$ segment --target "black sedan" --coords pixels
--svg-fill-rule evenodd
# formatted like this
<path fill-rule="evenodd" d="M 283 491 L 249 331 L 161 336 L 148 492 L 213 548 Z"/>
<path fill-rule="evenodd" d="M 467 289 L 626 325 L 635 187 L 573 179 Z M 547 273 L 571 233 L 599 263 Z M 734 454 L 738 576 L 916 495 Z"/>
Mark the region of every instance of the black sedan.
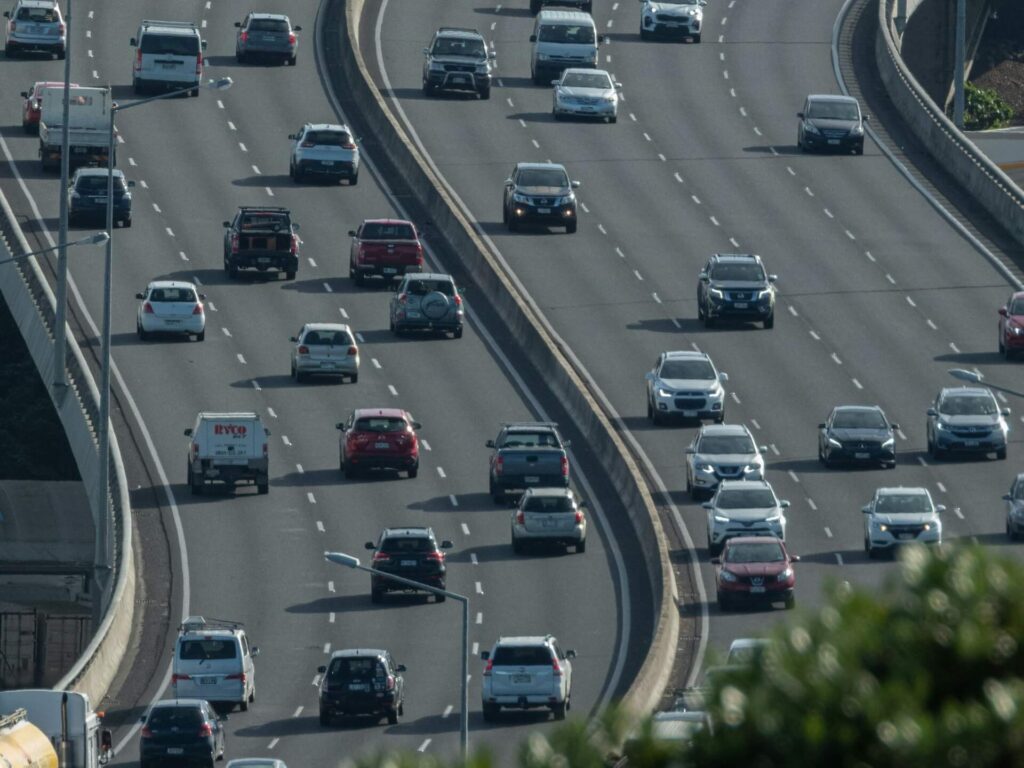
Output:
<path fill-rule="evenodd" d="M 142 724 L 140 746 L 140 768 L 149 768 L 161 764 L 176 766 L 195 764 L 211 768 L 216 760 L 223 759 L 225 751 L 225 734 L 222 722 L 228 718 L 218 718 L 211 705 L 205 700 L 184 698 L 156 702 L 141 719 Z"/>
<path fill-rule="evenodd" d="M 900 425 L 889 422 L 881 408 L 877 406 L 838 406 L 833 409 L 827 421 L 819 424 L 818 447 L 818 459 L 828 467 L 840 462 L 870 464 L 880 464 L 892 469 L 896 466 L 895 433 Z"/>
<path fill-rule="evenodd" d="M 798 127 L 797 144 L 801 151 L 806 152 L 819 150 L 863 154 L 865 133 L 863 123 L 870 118 L 862 115 L 857 99 L 845 96 L 814 94 L 807 96 L 803 110 L 796 114 L 800 120 Z"/>

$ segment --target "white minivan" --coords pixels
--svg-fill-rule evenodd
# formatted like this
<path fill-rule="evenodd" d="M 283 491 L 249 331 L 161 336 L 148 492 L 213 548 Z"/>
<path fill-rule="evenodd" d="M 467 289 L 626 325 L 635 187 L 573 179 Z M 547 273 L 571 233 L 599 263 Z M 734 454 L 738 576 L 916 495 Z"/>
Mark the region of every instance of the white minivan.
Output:
<path fill-rule="evenodd" d="M 200 616 L 188 616 L 180 626 L 172 664 L 172 688 L 174 697 L 203 699 L 212 703 L 238 703 L 242 711 L 248 710 L 249 704 L 255 701 L 256 694 L 253 659 L 260 653 L 258 647 L 251 647 L 242 624 L 212 619 L 208 620 Z"/>
<path fill-rule="evenodd" d="M 546 9 L 537 14 L 533 32 L 529 39 L 532 45 L 531 73 L 534 84 L 548 84 L 568 68 L 596 68 L 598 61 L 598 44 L 605 40 L 597 34 L 595 23 L 589 13 L 577 11 L 550 10 Z"/>
<path fill-rule="evenodd" d="M 132 86 L 136 94 L 149 90 L 170 90 L 191 88 L 190 96 L 198 96 L 203 70 L 203 51 L 206 47 L 197 26 L 191 22 L 161 21 L 143 20 L 135 37 L 131 38 L 130 45 L 136 49 L 132 70 Z"/>

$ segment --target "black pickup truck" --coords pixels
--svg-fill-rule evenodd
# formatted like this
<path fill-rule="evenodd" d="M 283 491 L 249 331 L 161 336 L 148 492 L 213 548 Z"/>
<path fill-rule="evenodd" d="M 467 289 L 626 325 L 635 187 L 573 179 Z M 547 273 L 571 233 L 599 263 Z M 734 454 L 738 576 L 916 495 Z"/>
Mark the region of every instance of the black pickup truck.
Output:
<path fill-rule="evenodd" d="M 235 278 L 242 269 L 257 270 L 262 273 L 272 269 L 285 273 L 286 279 L 293 280 L 297 273 L 301 240 L 297 234 L 300 225 L 293 223 L 289 209 L 269 206 L 249 207 L 242 206 L 232 221 L 225 221 L 224 252 L 224 271 L 229 278 Z"/>
<path fill-rule="evenodd" d="M 489 474 L 489 492 L 495 502 L 504 503 L 508 491 L 520 491 L 530 487 L 569 488 L 569 462 L 566 450 L 570 443 L 562 439 L 555 424 L 546 422 L 503 423 L 497 439 L 487 441 L 486 446 L 492 449 Z"/>

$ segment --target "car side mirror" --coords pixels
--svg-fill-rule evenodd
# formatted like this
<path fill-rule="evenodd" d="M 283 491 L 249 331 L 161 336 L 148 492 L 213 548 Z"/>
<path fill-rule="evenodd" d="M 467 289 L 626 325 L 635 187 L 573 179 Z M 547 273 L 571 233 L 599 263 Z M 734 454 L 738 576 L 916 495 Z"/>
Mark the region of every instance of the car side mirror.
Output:
<path fill-rule="evenodd" d="M 779 505 L 782 508 L 789 508 L 791 504 L 789 500 L 780 500 Z"/>
<path fill-rule="evenodd" d="M 581 183 L 579 180 L 572 180 L 571 182 L 571 186 L 574 190 L 575 189 L 580 187 Z"/>
<path fill-rule="evenodd" d="M 27 91 L 24 91 L 20 92 L 21 97 L 28 99 L 28 93 Z"/>
<path fill-rule="evenodd" d="M 775 274 L 770 274 L 768 278 L 770 283 L 774 283 L 778 280 L 778 276 Z"/>
<path fill-rule="evenodd" d="M 607 36 L 605 35 L 598 35 L 597 40 L 598 43 L 601 44 L 607 42 Z"/>
<path fill-rule="evenodd" d="M 192 428 L 188 428 L 184 430 L 184 435 L 187 436 L 192 436 L 193 434 L 193 430 Z"/>
<path fill-rule="evenodd" d="M 234 27 L 239 28 L 241 28 L 242 24 L 241 22 L 234 22 Z"/>
<path fill-rule="evenodd" d="M 537 41 L 537 36 L 534 34 L 529 36 L 529 42 L 533 43 Z M 9 14 L 5 14 L 5 16 L 7 15 Z"/>
<path fill-rule="evenodd" d="M 705 509 L 709 509 L 709 510 L 713 508 L 713 504 L 709 501 L 705 501 L 700 505 Z"/>
<path fill-rule="evenodd" d="M 691 455 L 695 454 L 695 450 L 693 447 L 690 447 L 686 448 L 685 452 L 687 455 Z"/>
<path fill-rule="evenodd" d="M 616 89 L 620 89 L 624 87 L 623 86 L 622 83 L 618 82 L 614 82 L 614 84 L 613 84 Z"/>
<path fill-rule="evenodd" d="M 490 658 L 490 652 L 485 650 L 480 653 L 480 655 L 481 659 L 485 661 L 489 660 Z"/>
<path fill-rule="evenodd" d="M 760 445 L 762 446 L 758 446 L 759 452 L 762 453 L 766 453 L 768 450 L 768 446 L 766 445 Z"/>
<path fill-rule="evenodd" d="M 645 380 L 649 381 L 653 381 L 657 378 L 656 377 L 653 371 L 650 371 L 644 374 L 646 375 L 644 376 Z"/>
<path fill-rule="evenodd" d="M 892 430 L 899 430 L 900 428 L 900 424 L 898 423 L 891 423 L 890 426 Z"/>
<path fill-rule="evenodd" d="M 800 112 L 796 113 L 796 115 L 798 118 L 803 119 L 805 118 L 805 116 L 804 112 Z"/>
<path fill-rule="evenodd" d="M 865 514 L 870 514 L 871 512 L 871 505 L 867 505 L 863 507 L 862 507 L 861 511 Z"/>
<path fill-rule="evenodd" d="M 1000 412 L 1002 416 L 1008 416 L 1011 414 L 1011 410 L 1009 407 L 1002 409 L 1001 410 Z"/>
<path fill-rule="evenodd" d="M 946 510 L 946 506 L 942 504 L 938 504 L 940 505 L 936 505 L 935 509 L 937 513 L 940 513 L 945 511 Z"/>
<path fill-rule="evenodd" d="M 862 117 L 862 121 L 867 122 L 869 122 L 871 119 L 872 118 L 868 115 L 863 115 Z"/>
<path fill-rule="evenodd" d="M 298 134 L 288 134 L 287 138 L 290 140 L 297 140 L 299 136 Z"/>
<path fill-rule="evenodd" d="M 395 671 L 400 672 L 404 672 L 408 670 L 404 664 L 399 664 L 395 666 Z"/>
<path fill-rule="evenodd" d="M 801 558 L 799 555 L 790 555 L 789 558 L 790 562 L 793 563 L 800 562 Z"/>
<path fill-rule="evenodd" d="M 704 282 L 708 282 L 709 280 L 709 275 L 705 272 L 701 272 L 698 276 L 700 281 Z"/>
<path fill-rule="evenodd" d="M 442 540 L 440 547 L 442 549 L 451 549 L 454 545 L 452 541 L 448 540 Z"/>
<path fill-rule="evenodd" d="M 322 665 L 317 667 L 317 672 L 320 674 L 326 674 L 327 668 L 326 666 Z"/>
<path fill-rule="evenodd" d="M 302 31 L 302 27 L 299 25 L 297 25 L 292 27 L 292 30 L 296 32 L 301 31 Z"/>
<path fill-rule="evenodd" d="M 428 47 L 424 47 L 422 50 L 423 54 L 425 55 L 429 55 L 430 52 Z"/>
<path fill-rule="evenodd" d="M 217 722 L 219 723 L 223 723 L 227 722 L 229 718 L 227 714 L 225 714 L 218 717 L 217 718 Z"/>
<path fill-rule="evenodd" d="M 488 59 L 492 60 L 496 60 L 496 52 L 494 51 L 489 51 L 488 54 Z"/>
<path fill-rule="evenodd" d="M 578 508 L 589 508 L 588 502 L 585 500 L 580 500 L 577 505 Z"/>
<path fill-rule="evenodd" d="M 558 85 L 560 81 L 556 79 L 556 80 L 549 81 L 552 86 L 556 86 Z"/>
<path fill-rule="evenodd" d="M 344 430 L 344 423 L 339 422 L 335 424 L 336 429 L 340 430 Z"/>
<path fill-rule="evenodd" d="M 819 429 L 825 429 L 827 428 L 827 424 L 825 423 L 819 423 L 818 426 Z"/>
<path fill-rule="evenodd" d="M 375 549 L 375 544 L 371 541 L 366 541 L 364 547 L 369 550 Z"/>
<path fill-rule="evenodd" d="M 201 48 L 204 52 L 207 48 L 207 41 L 202 39 L 201 44 Z"/>
<path fill-rule="evenodd" d="M 933 417 L 937 416 L 937 411 L 933 408 L 929 408 L 926 413 L 929 417 Z"/>
<path fill-rule="evenodd" d="M 289 339 L 292 342 L 297 342 L 298 340 L 299 339 L 295 336 L 290 336 Z"/>
<path fill-rule="evenodd" d="M 146 721 L 146 716 L 144 715 L 139 718 L 139 722 L 141 723 L 145 723 Z M 6 17 L 10 14 L 6 13 L 3 15 Z"/>
<path fill-rule="evenodd" d="M 253 646 L 251 649 L 250 654 L 253 658 L 258 657 L 260 654 L 260 650 L 258 646 Z"/>
<path fill-rule="evenodd" d="M 563 440 L 562 443 L 562 448 L 567 448 L 571 446 L 573 441 L 569 440 Z"/>
<path fill-rule="evenodd" d="M 565 653 L 565 657 L 568 658 L 575 658 L 577 654 L 575 650 L 573 649 L 568 649 Z"/>
<path fill-rule="evenodd" d="M 1013 497 L 1009 494 L 1005 494 L 1002 496 L 1002 500 L 1007 501 L 1011 501 Z"/>
<path fill-rule="evenodd" d="M 348 235 L 352 237 L 356 237 L 357 235 L 356 231 L 354 230 L 349 230 L 348 233 Z"/>
<path fill-rule="evenodd" d="M 144 300 L 145 298 L 145 294 L 143 293 L 136 293 L 134 297 L 140 300 Z"/>
<path fill-rule="evenodd" d="M 221 225 L 225 228 L 230 228 L 231 224 L 231 222 L 227 221 L 223 221 Z"/>
<path fill-rule="evenodd" d="M 509 177 L 504 180 L 504 185 L 507 186 L 512 186 L 513 182 L 511 178 Z"/>
<path fill-rule="evenodd" d="M 716 565 L 720 565 L 721 563 L 721 558 L 719 557 L 715 557 L 711 558 L 710 563 Z"/>
<path fill-rule="evenodd" d="M 720 372 L 718 377 L 720 382 L 727 382 L 729 379 L 728 374 L 724 372 Z"/>
<path fill-rule="evenodd" d="M 134 180 L 130 180 L 128 181 L 127 182 L 127 187 L 132 188 L 136 187 L 136 183 Z"/>
<path fill-rule="evenodd" d="M 138 45 L 136 38 L 132 37 L 130 40 L 130 46 L 135 47 Z M 9 13 L 4 12 L 4 16 L 9 18 Z"/>
<path fill-rule="evenodd" d="M 494 440 L 487 440 L 485 444 L 485 447 L 491 448 L 495 448 L 496 446 Z"/>
<path fill-rule="evenodd" d="M 416 430 L 422 429 L 422 424 L 419 422 L 415 421 L 413 422 L 412 423 L 412 427 L 415 431 Z"/>

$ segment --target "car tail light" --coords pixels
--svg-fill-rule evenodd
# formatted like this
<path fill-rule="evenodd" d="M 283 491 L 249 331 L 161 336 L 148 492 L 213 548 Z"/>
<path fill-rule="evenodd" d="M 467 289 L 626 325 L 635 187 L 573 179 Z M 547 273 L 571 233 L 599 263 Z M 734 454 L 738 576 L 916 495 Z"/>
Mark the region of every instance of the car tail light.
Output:
<path fill-rule="evenodd" d="M 148 725 L 144 725 L 141 730 L 141 738 L 152 738 L 152 732 Z"/>
<path fill-rule="evenodd" d="M 295 46 L 296 42 L 297 42 L 297 38 L 295 34 L 293 33 L 289 33 L 289 45 Z"/>
<path fill-rule="evenodd" d="M 246 673 L 242 672 L 243 673 L 238 673 L 230 674 L 225 677 L 226 680 L 239 680 L 245 684 L 247 677 Z"/>
<path fill-rule="evenodd" d="M 561 459 L 561 475 L 564 477 L 568 477 L 569 473 L 569 463 L 568 458 L 563 456 Z"/>
<path fill-rule="evenodd" d="M 462 298 L 460 295 L 456 295 L 455 297 L 454 295 L 454 302 L 457 307 L 461 306 L 463 302 L 462 303 Z"/>
<path fill-rule="evenodd" d="M 199 452 L 199 448 L 198 443 L 193 442 L 191 445 L 191 452 L 193 458 L 197 457 Z M 186 675 L 176 675 L 174 679 L 187 679 L 190 677 Z"/>
<path fill-rule="evenodd" d="M 561 667 L 557 658 L 552 658 L 552 664 L 553 674 L 555 677 L 559 677 L 563 675 L 563 671 Z"/>
<path fill-rule="evenodd" d="M 416 264 L 422 265 L 424 260 L 422 245 L 417 244 Z"/>
<path fill-rule="evenodd" d="M 298 347 L 298 354 L 304 356 L 309 354 L 309 349 L 306 345 L 302 345 Z"/>
<path fill-rule="evenodd" d="M 143 55 L 140 47 L 137 51 L 135 65 L 135 69 L 140 70 L 142 66 L 142 57 Z"/>
<path fill-rule="evenodd" d="M 445 556 L 443 552 L 439 551 L 436 551 L 427 553 L 424 559 L 431 562 L 442 563 L 445 561 Z"/>
<path fill-rule="evenodd" d="M 488 659 L 487 663 L 483 672 L 483 676 L 491 676 L 493 668 L 493 659 Z"/>
<path fill-rule="evenodd" d="M 262 447 L 262 453 L 264 457 L 268 457 L 268 444 L 263 442 Z"/>
<path fill-rule="evenodd" d="M 145 314 L 154 314 L 154 310 L 150 302 L 146 301 L 144 304 L 143 310 Z"/>
<path fill-rule="evenodd" d="M 404 292 L 400 294 L 398 298 L 398 302 L 403 305 L 407 304 L 408 298 L 408 294 L 404 293 Z"/>
<path fill-rule="evenodd" d="M 387 563 L 391 561 L 389 553 L 379 551 L 374 553 L 372 561 L 374 564 L 383 563 Z"/>
<path fill-rule="evenodd" d="M 16 22 L 12 20 L 9 23 L 9 28 L 10 32 L 12 32 L 16 31 Z"/>
<path fill-rule="evenodd" d="M 301 147 L 307 148 L 311 148 L 315 146 L 315 142 L 312 141 L 307 139 L 308 140 L 301 142 Z"/>
<path fill-rule="evenodd" d="M 519 525 L 525 525 L 525 512 L 521 509 L 517 511 L 516 518 L 516 523 Z"/>
<path fill-rule="evenodd" d="M 204 315 L 204 312 L 202 304 L 197 303 L 193 311 L 192 315 Z"/>
<path fill-rule="evenodd" d="M 205 737 L 212 736 L 212 727 L 210 723 L 204 722 L 200 727 L 198 736 Z"/>
<path fill-rule="evenodd" d="M 240 41 L 244 43 L 247 42 L 248 38 L 248 32 L 246 31 L 242 31 L 239 36 Z"/>
<path fill-rule="evenodd" d="M 190 675 L 184 674 L 172 674 L 172 684 L 175 684 L 180 681 L 186 681 L 191 679 Z M 193 449 L 195 449 L 195 444 L 193 444 Z"/>
<path fill-rule="evenodd" d="M 196 71 L 195 69 L 196 75 L 202 75 L 203 67 L 203 58 L 201 53 L 197 55 Z"/>
<path fill-rule="evenodd" d="M 299 252 L 300 240 L 297 234 L 292 234 L 291 239 L 291 244 L 290 253 L 297 256 Z"/>
<path fill-rule="evenodd" d="M 391 691 L 395 689 L 395 679 L 393 675 L 388 675 L 386 679 L 386 690 Z"/>
<path fill-rule="evenodd" d="M 495 463 L 495 474 L 500 476 L 503 472 L 503 457 L 497 456 Z"/>
<path fill-rule="evenodd" d="M 354 356 L 358 354 L 358 348 L 355 346 L 349 346 L 347 354 L 349 355 L 347 356 Z"/>
<path fill-rule="evenodd" d="M 239 237 L 237 233 L 232 233 L 231 238 L 231 253 L 234 255 L 239 252 Z"/>
<path fill-rule="evenodd" d="M 581 524 L 584 519 L 584 513 L 580 510 L 575 511 L 575 524 Z"/>
<path fill-rule="evenodd" d="M 355 143 L 350 140 L 349 142 L 342 145 L 343 148 L 348 150 L 352 150 L 356 149 L 356 147 Z"/>
<path fill-rule="evenodd" d="M 58 28 L 59 32 L 59 35 L 64 36 L 66 33 L 66 28 L 64 23 L 60 23 Z"/>

